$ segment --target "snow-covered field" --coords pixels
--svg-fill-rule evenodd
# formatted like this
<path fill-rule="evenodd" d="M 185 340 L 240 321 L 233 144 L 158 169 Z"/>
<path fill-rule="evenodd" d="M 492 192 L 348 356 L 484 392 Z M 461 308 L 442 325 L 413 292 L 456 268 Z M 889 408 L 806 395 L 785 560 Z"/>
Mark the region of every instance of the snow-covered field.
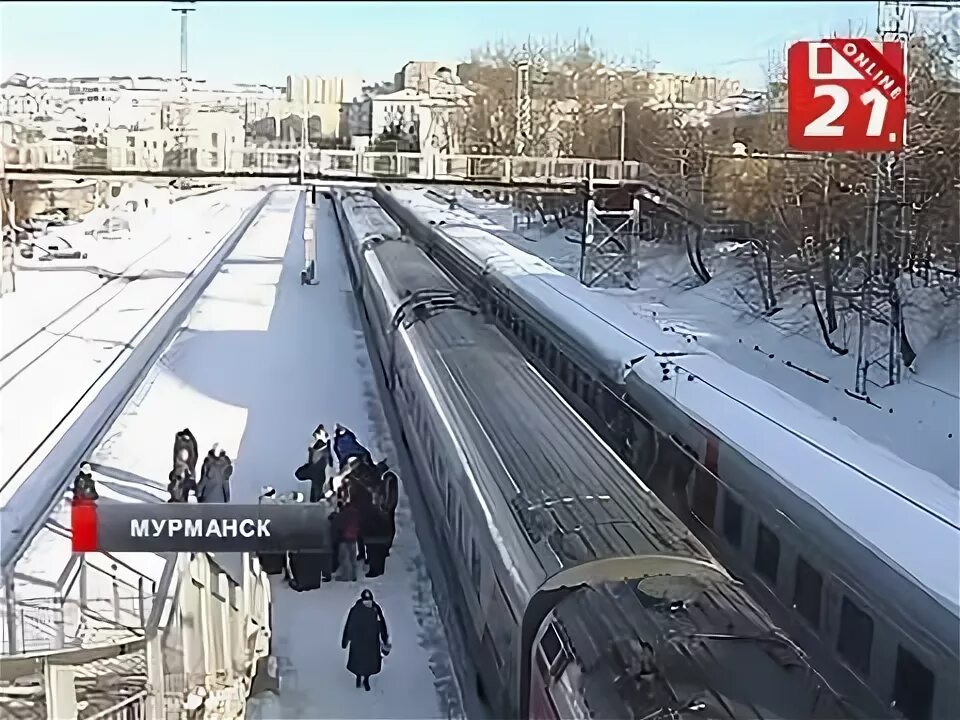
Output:
<path fill-rule="evenodd" d="M 694 279 L 684 251 L 651 243 L 634 278 L 634 289 L 599 289 L 594 292 L 619 300 L 640 323 L 653 323 L 663 331 L 692 339 L 728 362 L 773 385 L 872 442 L 886 448 L 915 467 L 931 472 L 955 488 L 960 480 L 960 340 L 956 303 L 937 315 L 931 311 L 931 299 L 918 290 L 907 297 L 904 310 L 908 333 L 920 353 L 915 373 L 904 370 L 900 385 L 870 388 L 871 405 L 846 393 L 854 388 L 855 360 L 853 353 L 840 357 L 826 348 L 805 293 L 780 298 L 782 310 L 770 318 L 750 311 L 736 291 L 749 299 L 757 293 L 749 263 L 728 248 L 719 247 L 706 259 L 714 277 L 705 285 Z M 498 235 L 523 251 L 536 255 L 561 272 L 576 277 L 579 266 L 580 246 L 565 237 L 579 235 L 579 229 L 572 225 L 562 230 L 535 225 L 520 230 L 523 239 L 509 232 Z M 465 220 L 512 229 L 511 207 L 475 197 L 461 190 L 457 194 L 459 204 L 475 215 L 464 214 Z M 851 323 L 839 331 L 850 337 L 857 327 Z"/>
<path fill-rule="evenodd" d="M 231 253 L 169 346 L 92 457 L 101 496 L 120 501 L 163 501 L 174 432 L 188 426 L 196 434 L 202 453 L 216 441 L 236 460 L 232 484 L 234 502 L 256 502 L 262 486 L 270 483 L 280 491 L 302 489 L 291 473 L 303 460 L 310 434 L 318 422 L 340 422 L 354 429 L 377 456 L 393 457 L 393 447 L 380 409 L 362 330 L 356 312 L 331 205 L 323 200 L 316 215 L 319 285 L 303 287 L 298 282 L 305 255 L 301 239 L 304 219 L 298 192 L 278 192 Z M 331 583 L 316 591 L 297 593 L 274 580 L 274 649 L 282 679 L 282 693 L 256 699 L 249 708 L 250 718 L 447 718 L 459 708 L 443 632 L 406 498 L 398 511 L 398 535 L 384 577 L 352 583 Z M 385 611 L 394 649 L 368 693 L 356 690 L 338 643 L 346 614 L 364 586 L 370 588 Z M 69 533 L 56 528 L 69 522 L 65 503 L 21 562 L 18 571 L 47 580 L 58 575 L 69 556 Z M 157 577 L 159 557 L 123 554 L 120 558 L 140 571 Z"/>

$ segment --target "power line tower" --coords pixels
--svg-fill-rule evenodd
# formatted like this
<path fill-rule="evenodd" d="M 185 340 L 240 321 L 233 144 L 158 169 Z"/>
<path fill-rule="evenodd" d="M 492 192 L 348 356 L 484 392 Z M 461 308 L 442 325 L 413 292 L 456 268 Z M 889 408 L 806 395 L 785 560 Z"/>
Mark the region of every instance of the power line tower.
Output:
<path fill-rule="evenodd" d="M 542 78 L 545 74 L 545 63 L 541 51 L 531 49 L 530 44 L 525 44 L 512 60 L 515 72 L 515 124 L 516 128 L 515 143 L 515 154 L 519 156 L 527 154 L 531 151 L 533 143 L 533 115 L 532 86 L 537 85 L 549 84 Z"/>
<path fill-rule="evenodd" d="M 909 200 L 911 180 L 908 165 L 908 135 L 905 128 L 903 153 L 876 155 L 869 225 L 870 243 L 867 260 L 867 272 L 858 335 L 857 353 L 856 392 L 866 396 L 871 366 L 880 366 L 886 370 L 886 385 L 900 382 L 903 360 L 903 322 L 899 293 L 888 288 L 889 282 L 894 282 L 909 249 L 912 238 L 912 214 Z M 916 9 L 947 9 L 956 7 L 956 3 L 907 0 L 880 0 L 877 4 L 877 34 L 882 42 L 900 42 L 904 48 L 904 74 L 909 78 L 908 56 L 911 39 L 917 24 Z M 900 250 L 889 248 L 884 253 L 890 256 L 885 263 L 884 277 L 880 277 L 881 187 L 883 177 L 894 186 L 885 188 L 885 194 L 897 194 L 899 210 L 894 233 L 887 240 L 893 239 Z M 886 332 L 872 330 L 874 320 L 887 324 Z"/>

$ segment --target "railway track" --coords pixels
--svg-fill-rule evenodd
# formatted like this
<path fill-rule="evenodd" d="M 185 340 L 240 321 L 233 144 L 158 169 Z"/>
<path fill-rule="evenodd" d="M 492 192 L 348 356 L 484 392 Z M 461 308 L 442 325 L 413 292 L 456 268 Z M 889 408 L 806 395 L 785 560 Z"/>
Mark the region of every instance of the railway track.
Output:
<path fill-rule="evenodd" d="M 34 435 L 0 476 L 0 497 L 3 517 L 0 562 L 7 577 L 60 498 L 73 468 L 94 448 L 164 347 L 167 340 L 234 245 L 258 217 L 273 193 L 269 192 L 251 206 L 225 234 L 186 271 L 159 277 L 178 280 L 151 301 L 152 308 L 131 308 L 130 316 L 137 318 L 110 341 L 105 355 L 92 359 L 93 368 L 80 383 L 70 386 L 67 399 L 45 398 L 43 381 L 67 347 L 62 345 L 69 338 L 89 342 L 97 339 L 78 336 L 78 332 L 95 328 L 104 306 L 115 302 L 130 301 L 151 275 L 131 276 L 126 284 L 104 283 L 45 327 L 49 327 L 93 299 L 93 305 L 76 320 L 69 320 L 67 332 L 53 334 L 40 329 L 3 356 L 3 396 L 14 390 L 34 393 L 37 402 L 27 412 L 47 415 L 41 435 Z M 149 250 L 129 267 L 167 247 L 168 239 Z"/>

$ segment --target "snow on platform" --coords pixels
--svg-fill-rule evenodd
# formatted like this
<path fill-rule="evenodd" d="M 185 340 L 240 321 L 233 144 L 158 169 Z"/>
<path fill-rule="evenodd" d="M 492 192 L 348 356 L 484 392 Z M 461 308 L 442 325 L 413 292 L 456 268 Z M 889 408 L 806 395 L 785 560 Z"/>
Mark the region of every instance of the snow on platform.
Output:
<path fill-rule="evenodd" d="M 957 490 L 935 475 L 911 465 L 889 450 L 871 442 L 807 404 L 697 345 L 696 338 L 669 331 L 649 316 L 636 315 L 619 297 L 583 287 L 579 282 L 517 247 L 521 240 L 508 244 L 503 228 L 463 210 L 452 210 L 429 199 L 422 191 L 398 189 L 392 193 L 421 217 L 438 223 L 460 250 L 485 266 L 486 272 L 499 273 L 530 303 L 545 315 L 560 315 L 562 324 L 583 346 L 608 359 L 610 375 L 628 366 L 652 387 L 663 393 L 694 419 L 793 488 L 795 492 L 836 520 L 861 542 L 887 558 L 891 565 L 920 583 L 954 614 L 960 612 L 960 559 L 954 550 L 960 541 L 960 505 Z M 676 366 L 671 382 L 662 383 L 660 363 L 630 361 L 653 352 L 666 354 Z M 930 553 L 930 547 L 950 550 Z"/>
<path fill-rule="evenodd" d="M 141 329 L 157 320 L 159 309 L 262 196 L 261 192 L 238 192 L 189 199 L 158 214 L 156 236 L 136 244 L 150 251 L 127 266 L 123 274 L 137 280 L 119 279 L 105 286 L 93 271 L 73 272 L 56 266 L 18 272 L 18 291 L 1 299 L 3 356 L 0 362 L 0 389 L 2 450 L 0 457 L 0 507 L 5 509 L 19 490 L 19 485 L 44 458 L 47 443 L 66 430 L 73 416 L 92 400 L 98 388 L 113 375 L 142 336 Z M 19 285 L 24 275 L 35 282 Z M 51 316 L 50 306 L 63 309 Z"/>
<path fill-rule="evenodd" d="M 302 211 L 295 211 L 300 193 L 277 193 L 222 267 L 157 365 L 152 369 L 93 457 L 100 495 L 124 501 L 163 501 L 175 431 L 189 426 L 198 439 L 201 455 L 216 441 L 234 458 L 233 502 L 256 502 L 263 485 L 272 484 L 279 492 L 303 488 L 292 472 L 304 460 L 310 435 L 318 422 L 350 426 L 377 456 L 393 456 L 342 252 L 332 205 L 323 199 L 316 216 L 319 285 L 301 286 L 298 278 L 304 262 Z M 248 710 L 250 718 L 447 718 L 458 705 L 448 651 L 406 498 L 400 500 L 397 537 L 384 577 L 352 583 L 332 583 L 312 592 L 296 593 L 274 578 L 274 645 L 282 680 L 282 694 L 255 699 Z M 339 641 L 347 611 L 365 587 L 371 588 L 386 615 L 394 649 L 368 693 L 355 688 Z M 55 527 L 68 521 L 66 504 L 22 562 L 18 571 L 48 577 L 59 572 L 69 554 L 68 535 Z M 139 567 L 160 559 L 153 556 L 122 554 L 119 559 Z"/>

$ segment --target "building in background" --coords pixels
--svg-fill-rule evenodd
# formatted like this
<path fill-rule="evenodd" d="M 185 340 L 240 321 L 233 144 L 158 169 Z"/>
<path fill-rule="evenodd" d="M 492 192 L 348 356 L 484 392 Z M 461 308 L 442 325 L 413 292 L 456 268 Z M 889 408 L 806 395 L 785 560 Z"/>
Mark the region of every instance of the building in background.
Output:
<path fill-rule="evenodd" d="M 336 145 L 349 138 L 350 130 L 348 113 L 354 99 L 361 94 L 363 82 L 355 78 L 339 76 L 323 76 L 289 75 L 283 96 L 270 102 L 267 113 L 250 123 L 249 128 L 252 143 L 261 146 L 300 143 L 303 130 L 303 119 L 305 115 L 309 118 L 307 133 L 309 144 L 313 147 Z"/>

